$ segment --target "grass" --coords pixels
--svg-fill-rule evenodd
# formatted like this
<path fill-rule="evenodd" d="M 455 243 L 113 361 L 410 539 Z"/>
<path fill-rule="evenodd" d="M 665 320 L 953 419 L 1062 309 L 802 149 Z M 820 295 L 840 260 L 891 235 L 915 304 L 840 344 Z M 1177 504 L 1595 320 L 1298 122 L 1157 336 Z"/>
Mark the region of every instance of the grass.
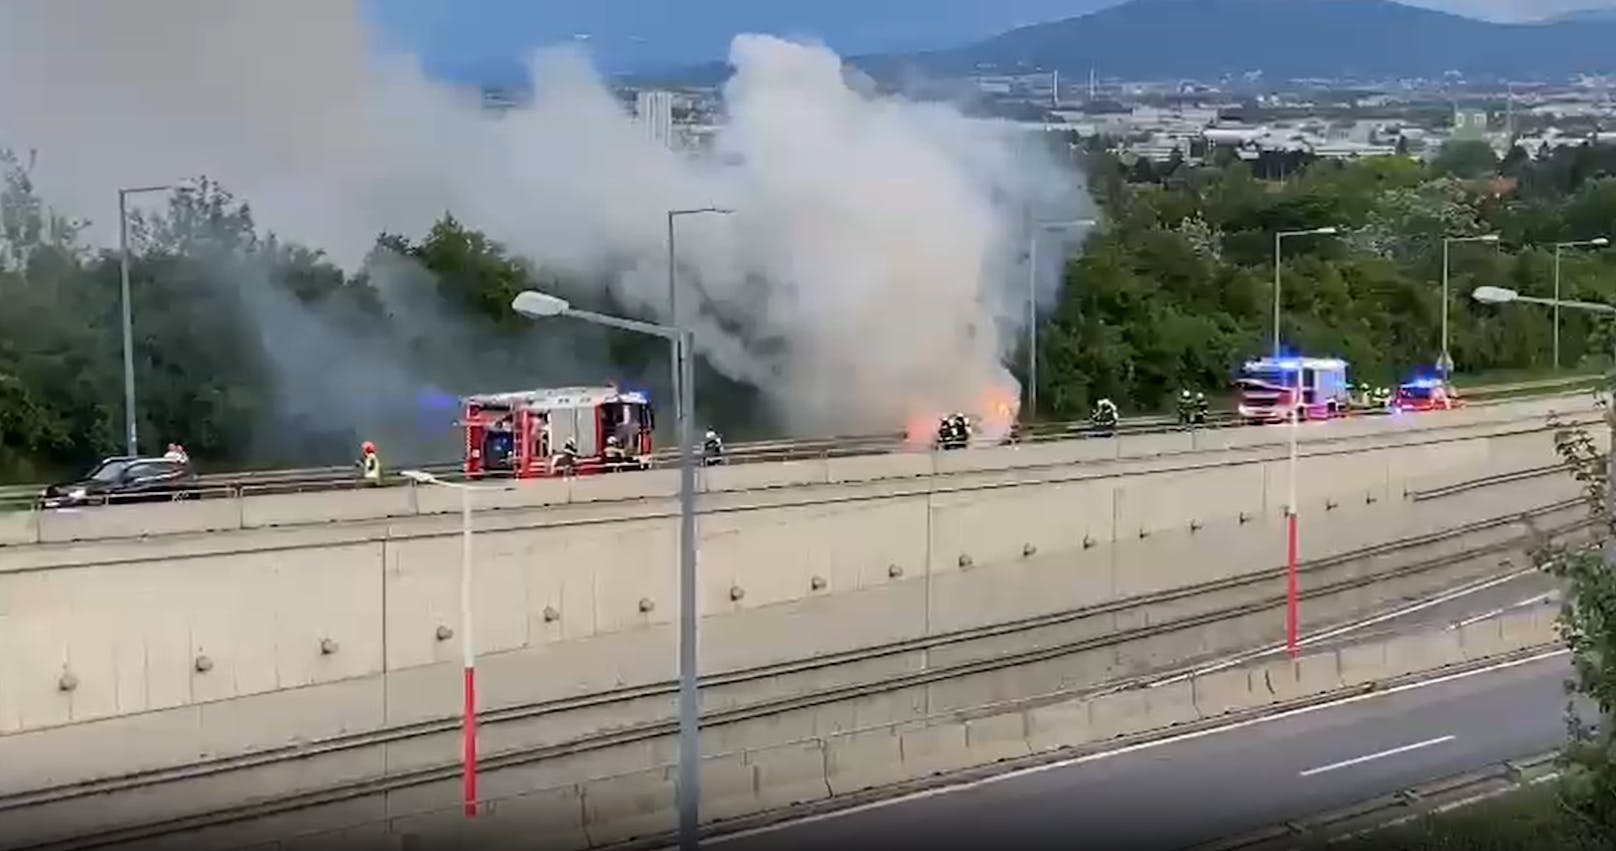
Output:
<path fill-rule="evenodd" d="M 1594 851 L 1605 846 L 1579 834 L 1573 818 L 1562 809 L 1557 800 L 1558 784 L 1544 783 L 1444 813 L 1422 817 L 1413 821 L 1352 839 L 1317 847 L 1345 851 L 1519 851 Z"/>

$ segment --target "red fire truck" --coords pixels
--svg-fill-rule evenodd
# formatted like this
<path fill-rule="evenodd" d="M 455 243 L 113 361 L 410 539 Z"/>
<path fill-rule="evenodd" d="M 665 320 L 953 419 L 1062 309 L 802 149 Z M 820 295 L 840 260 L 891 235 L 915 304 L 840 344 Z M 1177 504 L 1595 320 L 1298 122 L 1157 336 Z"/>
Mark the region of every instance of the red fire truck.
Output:
<path fill-rule="evenodd" d="M 1293 408 L 1302 419 L 1323 419 L 1332 418 L 1346 411 L 1351 403 L 1347 389 L 1347 363 L 1341 359 L 1296 357 L 1266 358 L 1245 362 L 1236 383 L 1241 394 L 1237 413 L 1248 424 L 1288 422 Z"/>
<path fill-rule="evenodd" d="M 575 441 L 576 453 L 572 473 L 591 474 L 620 469 L 645 469 L 650 465 L 653 448 L 654 414 L 646 393 L 623 391 L 614 386 L 549 389 L 471 396 L 462 400 L 464 412 L 460 425 L 465 431 L 464 469 L 469 479 L 487 475 L 532 478 L 566 473 L 564 466 L 557 463 L 568 440 Z M 615 437 L 624 455 L 620 465 L 607 464 L 606 448 L 611 437 Z"/>

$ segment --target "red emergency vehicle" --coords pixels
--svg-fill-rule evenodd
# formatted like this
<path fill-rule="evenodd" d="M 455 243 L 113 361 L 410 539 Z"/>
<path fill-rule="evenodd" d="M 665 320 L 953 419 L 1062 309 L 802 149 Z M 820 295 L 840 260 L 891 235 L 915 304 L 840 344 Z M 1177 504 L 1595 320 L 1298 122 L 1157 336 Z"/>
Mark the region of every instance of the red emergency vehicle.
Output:
<path fill-rule="evenodd" d="M 1438 378 L 1421 378 L 1400 385 L 1390 407 L 1394 411 L 1418 412 L 1436 410 L 1449 410 L 1463 406 L 1463 401 L 1452 386 Z"/>
<path fill-rule="evenodd" d="M 465 429 L 464 469 L 469 479 L 489 475 L 533 478 L 567 473 L 564 464 L 558 463 L 570 438 L 577 448 L 571 472 L 589 474 L 621 469 L 644 469 L 649 467 L 653 450 L 654 417 L 650 401 L 644 392 L 624 392 L 613 386 L 537 390 L 472 396 L 462 399 L 464 412 L 460 425 Z M 623 453 L 620 464 L 608 464 L 608 440 L 614 436 Z"/>
<path fill-rule="evenodd" d="M 1348 409 L 1350 402 L 1347 386 L 1347 363 L 1342 359 L 1296 357 L 1266 358 L 1245 362 L 1235 383 L 1239 390 L 1238 415 L 1248 424 L 1287 422 L 1293 410 L 1303 419 L 1326 419 L 1336 417 Z"/>

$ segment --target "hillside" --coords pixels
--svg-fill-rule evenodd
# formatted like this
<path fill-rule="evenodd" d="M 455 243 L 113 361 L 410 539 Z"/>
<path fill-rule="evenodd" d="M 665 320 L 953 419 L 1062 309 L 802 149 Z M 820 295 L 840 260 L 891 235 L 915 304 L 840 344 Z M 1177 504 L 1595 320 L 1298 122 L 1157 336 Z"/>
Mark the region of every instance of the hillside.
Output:
<path fill-rule="evenodd" d="M 1452 70 L 1473 76 L 1562 78 L 1576 73 L 1616 71 L 1616 20 L 1588 19 L 1527 24 L 1490 23 L 1381 0 L 1134 0 L 1084 16 L 1021 28 L 960 48 L 902 55 L 855 57 L 853 63 L 882 77 L 907 71 L 950 75 L 1056 69 L 1085 76 L 1091 67 L 1108 76 L 1138 79 L 1211 78 L 1259 71 L 1271 79 L 1326 77 L 1435 77 Z"/>

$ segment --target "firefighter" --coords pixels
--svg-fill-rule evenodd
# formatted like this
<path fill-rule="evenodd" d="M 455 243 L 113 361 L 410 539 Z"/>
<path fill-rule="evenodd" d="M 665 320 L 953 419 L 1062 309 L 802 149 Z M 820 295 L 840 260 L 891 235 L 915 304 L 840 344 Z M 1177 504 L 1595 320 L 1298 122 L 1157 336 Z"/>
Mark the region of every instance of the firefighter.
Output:
<path fill-rule="evenodd" d="M 607 472 L 614 472 L 622 469 L 626 460 L 626 456 L 617 435 L 610 435 L 607 440 L 603 458 Z"/>
<path fill-rule="evenodd" d="M 378 452 L 374 443 L 367 440 L 361 444 L 361 458 L 359 464 L 362 472 L 362 476 L 366 483 L 372 485 L 379 485 L 381 481 L 382 470 Z"/>
<path fill-rule="evenodd" d="M 1119 419 L 1117 407 L 1109 398 L 1102 398 L 1097 403 L 1091 417 L 1091 422 L 1095 427 L 1104 431 L 1110 431 L 1117 426 Z"/>
<path fill-rule="evenodd" d="M 937 432 L 936 444 L 939 449 L 949 450 L 962 448 L 968 443 L 969 427 L 963 415 L 958 413 L 954 413 L 940 417 Z"/>
<path fill-rule="evenodd" d="M 555 457 L 553 463 L 555 471 L 567 475 L 571 475 L 575 472 L 578 452 L 575 438 L 569 436 L 564 443 L 561 450 Z"/>
<path fill-rule="evenodd" d="M 722 462 L 723 447 L 722 440 L 715 430 L 709 429 L 705 434 L 703 451 L 704 463 L 709 466 L 718 464 Z"/>
<path fill-rule="evenodd" d="M 1181 389 L 1177 405 L 1177 412 L 1178 420 L 1180 425 L 1188 425 L 1192 422 L 1194 410 L 1194 401 L 1190 391 L 1187 389 Z"/>
<path fill-rule="evenodd" d="M 1198 391 L 1195 393 L 1193 413 L 1193 422 L 1198 425 L 1205 425 L 1208 419 L 1209 409 L 1209 404 L 1204 391 Z"/>
<path fill-rule="evenodd" d="M 964 413 L 956 413 L 953 417 L 953 436 L 955 448 L 966 448 L 969 444 L 972 430 L 969 418 Z"/>

